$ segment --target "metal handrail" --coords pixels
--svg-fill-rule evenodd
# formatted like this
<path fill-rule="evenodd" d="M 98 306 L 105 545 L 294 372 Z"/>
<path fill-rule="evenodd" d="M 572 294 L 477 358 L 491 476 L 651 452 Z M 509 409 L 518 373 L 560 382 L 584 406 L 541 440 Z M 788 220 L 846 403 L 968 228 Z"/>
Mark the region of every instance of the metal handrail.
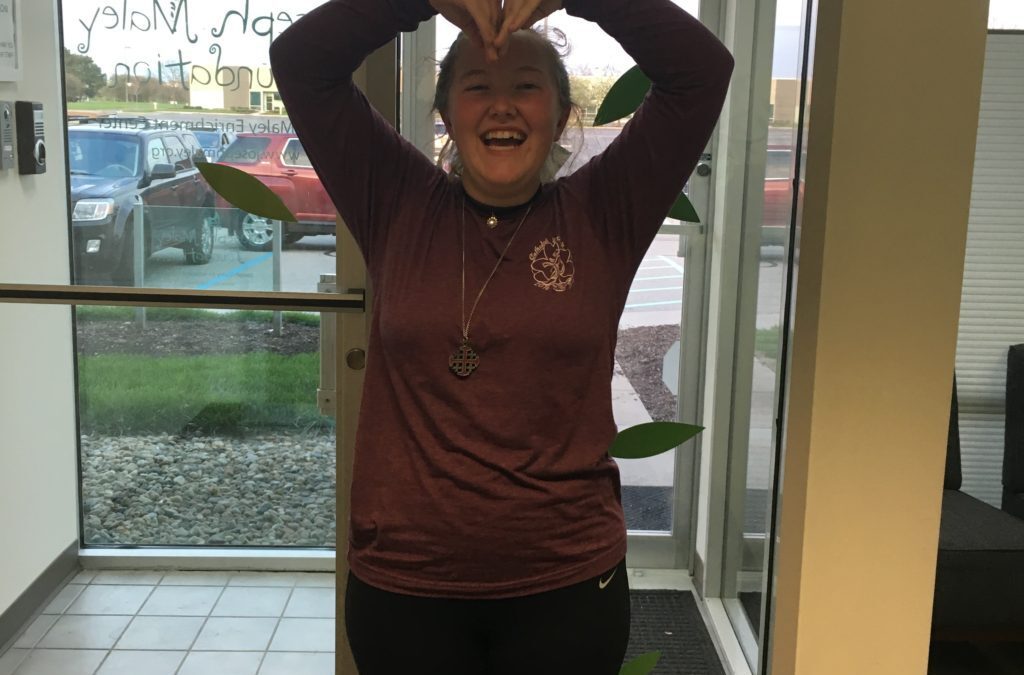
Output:
<path fill-rule="evenodd" d="M 365 290 L 351 289 L 345 293 L 301 293 L 139 288 L 75 285 L 0 284 L 0 304 L 14 303 L 148 307 L 171 307 L 282 310 L 339 313 L 365 311 Z"/>

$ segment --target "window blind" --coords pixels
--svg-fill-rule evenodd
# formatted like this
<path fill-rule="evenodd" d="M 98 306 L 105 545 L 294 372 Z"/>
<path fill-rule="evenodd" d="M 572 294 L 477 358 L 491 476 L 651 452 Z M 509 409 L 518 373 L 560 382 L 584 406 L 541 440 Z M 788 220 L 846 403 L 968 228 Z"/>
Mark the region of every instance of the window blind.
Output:
<path fill-rule="evenodd" d="M 992 33 L 988 36 L 970 212 L 956 362 L 959 401 L 964 491 L 997 507 L 1001 504 L 1006 360 L 1008 346 L 1024 342 L 1024 34 Z"/>

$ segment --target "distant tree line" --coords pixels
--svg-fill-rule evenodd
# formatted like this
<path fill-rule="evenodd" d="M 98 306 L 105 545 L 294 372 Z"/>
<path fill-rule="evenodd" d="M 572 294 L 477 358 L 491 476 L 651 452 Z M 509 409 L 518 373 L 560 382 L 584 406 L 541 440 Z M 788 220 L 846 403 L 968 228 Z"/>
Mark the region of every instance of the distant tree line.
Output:
<path fill-rule="evenodd" d="M 598 75 L 586 75 L 570 74 L 570 88 L 573 101 L 583 109 L 584 113 L 594 114 L 604 99 L 611 87 L 618 78 L 614 76 Z"/>
<path fill-rule="evenodd" d="M 156 77 L 143 78 L 119 76 L 115 78 L 106 76 L 90 56 L 75 54 L 65 47 L 64 52 L 64 62 L 66 98 L 70 103 L 93 99 L 116 101 L 134 101 L 188 104 L 188 93 L 179 81 L 168 80 L 169 73 L 165 73 L 164 82 L 160 83 Z"/>
<path fill-rule="evenodd" d="M 66 97 L 68 101 L 79 101 L 96 97 L 99 92 L 107 86 L 107 78 L 91 57 L 72 53 L 69 49 L 65 48 L 64 53 Z"/>
<path fill-rule="evenodd" d="M 145 102 L 156 102 L 165 103 L 174 102 L 184 105 L 189 102 L 189 94 L 178 82 L 165 82 L 161 84 L 156 77 L 142 78 L 133 76 L 128 78 L 122 75 L 116 78 L 110 78 L 106 86 L 99 91 L 99 98 L 106 100 L 126 100 Z"/>

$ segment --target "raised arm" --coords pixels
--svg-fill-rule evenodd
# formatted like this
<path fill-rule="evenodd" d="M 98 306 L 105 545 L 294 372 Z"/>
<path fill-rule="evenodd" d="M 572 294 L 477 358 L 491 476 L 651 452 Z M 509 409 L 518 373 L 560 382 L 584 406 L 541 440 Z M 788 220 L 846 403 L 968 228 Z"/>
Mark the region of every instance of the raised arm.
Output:
<path fill-rule="evenodd" d="M 390 222 L 399 201 L 398 192 L 405 181 L 425 181 L 437 178 L 438 171 L 426 157 L 405 140 L 372 108 L 351 77 L 367 55 L 391 40 L 401 31 L 413 30 L 436 12 L 426 0 L 331 0 L 304 16 L 275 40 L 270 51 L 272 69 L 290 119 L 329 195 L 368 259 L 372 257 L 374 242 L 383 240 L 382 224 Z"/>
<path fill-rule="evenodd" d="M 668 0 L 565 0 L 565 9 L 571 14 L 595 22 L 622 46 L 654 84 L 645 102 L 610 147 L 567 180 L 583 187 L 591 202 L 591 213 L 613 243 L 624 248 L 625 260 L 637 265 L 702 154 L 724 104 L 734 60 L 719 40 L 697 20 Z"/>

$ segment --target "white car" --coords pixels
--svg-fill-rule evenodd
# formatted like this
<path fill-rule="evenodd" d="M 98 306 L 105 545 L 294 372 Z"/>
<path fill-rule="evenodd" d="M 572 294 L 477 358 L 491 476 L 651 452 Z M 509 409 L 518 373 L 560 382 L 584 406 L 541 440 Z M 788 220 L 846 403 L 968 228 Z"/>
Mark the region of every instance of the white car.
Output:
<path fill-rule="evenodd" d="M 233 131 L 214 128 L 206 128 L 198 127 L 191 130 L 199 140 L 208 161 L 212 163 L 218 161 L 224 149 L 237 139 L 237 134 Z"/>

